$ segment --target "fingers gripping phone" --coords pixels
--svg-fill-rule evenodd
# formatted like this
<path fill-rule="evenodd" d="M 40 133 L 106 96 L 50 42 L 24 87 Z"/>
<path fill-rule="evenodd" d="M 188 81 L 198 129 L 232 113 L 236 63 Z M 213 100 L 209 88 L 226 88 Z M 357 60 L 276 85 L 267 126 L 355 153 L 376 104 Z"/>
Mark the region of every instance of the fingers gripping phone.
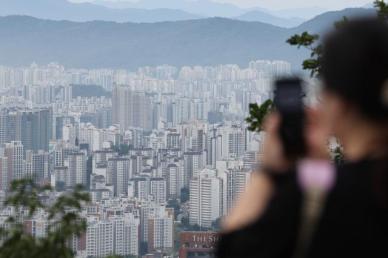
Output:
<path fill-rule="evenodd" d="M 304 135 L 305 125 L 305 109 L 303 101 L 304 93 L 301 79 L 293 77 L 294 78 L 286 78 L 277 80 L 275 84 L 274 97 L 274 103 L 275 109 L 279 112 L 281 119 L 279 130 L 279 134 L 282 141 L 285 155 L 289 160 L 295 160 L 306 155 L 306 143 Z"/>

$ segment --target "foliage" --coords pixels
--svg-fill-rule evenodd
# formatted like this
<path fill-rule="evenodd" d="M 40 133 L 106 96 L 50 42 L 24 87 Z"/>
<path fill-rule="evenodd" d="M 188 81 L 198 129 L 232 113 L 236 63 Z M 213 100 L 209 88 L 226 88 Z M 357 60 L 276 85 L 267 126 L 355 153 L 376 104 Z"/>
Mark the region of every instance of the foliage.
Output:
<path fill-rule="evenodd" d="M 190 197 L 189 196 L 190 192 L 189 194 L 189 189 L 186 187 L 185 187 L 181 189 L 181 203 L 184 203 L 190 200 L 189 199 Z"/>
<path fill-rule="evenodd" d="M 198 224 L 191 225 L 189 222 L 189 218 L 187 217 L 183 217 L 181 221 L 182 222 L 182 226 L 184 231 L 198 231 L 205 230 L 205 228 L 201 228 Z"/>
<path fill-rule="evenodd" d="M 264 120 L 266 116 L 270 111 L 271 110 L 273 105 L 273 101 L 269 99 L 270 100 L 266 100 L 263 104 L 259 105 L 255 103 L 249 105 L 249 116 L 250 117 L 246 118 L 246 121 L 249 125 L 248 130 L 257 132 L 261 132 L 263 130 L 263 126 Z"/>
<path fill-rule="evenodd" d="M 178 200 L 174 199 L 173 200 L 169 200 L 166 207 L 169 208 L 173 208 L 174 210 L 174 218 L 175 220 L 180 212 L 180 204 Z"/>
<path fill-rule="evenodd" d="M 341 146 L 338 146 L 334 149 L 333 154 L 333 159 L 335 163 L 339 165 L 343 163 L 344 159 L 344 156 L 343 151 Z"/>
<path fill-rule="evenodd" d="M 47 205 L 41 201 L 41 195 L 48 193 L 52 190 L 50 186 L 38 186 L 30 179 L 23 179 L 12 182 L 10 189 L 10 194 L 5 203 L 8 207 L 13 207 L 15 211 L 15 215 L 8 217 L 6 221 L 5 226 L 1 228 L 0 232 L 2 240 L 2 244 L 0 247 L 0 258 L 49 258 L 53 257 L 62 258 L 69 258 L 74 257 L 74 253 L 67 243 L 72 237 L 81 235 L 86 229 L 86 223 L 79 215 L 83 203 L 89 201 L 89 195 L 82 191 L 82 187 L 78 186 L 70 193 L 61 196 L 51 205 Z M 34 237 L 25 230 L 23 222 L 32 218 L 40 210 L 45 211 L 47 215 L 47 235 L 43 237 Z"/>
<path fill-rule="evenodd" d="M 310 58 L 303 61 L 302 66 L 304 70 L 310 71 L 311 77 L 319 76 L 321 69 L 322 46 L 319 42 L 319 35 L 315 34 L 311 34 L 307 31 L 300 34 L 294 35 L 287 40 L 287 43 L 298 48 L 304 47 L 310 51 Z M 378 17 L 384 20 L 388 20 L 388 4 L 381 0 L 376 0 L 374 3 L 377 13 Z M 348 22 L 348 18 L 343 16 L 343 19 L 334 23 L 335 28 L 339 28 Z"/>
<path fill-rule="evenodd" d="M 311 51 L 310 58 L 304 60 L 302 65 L 304 70 L 309 70 L 312 77 L 320 73 L 321 67 L 321 61 L 322 47 L 320 44 L 316 45 L 316 43 L 319 39 L 319 35 L 315 34 L 311 34 L 307 32 L 303 32 L 302 34 L 298 35 L 298 34 L 294 35 L 287 40 L 287 42 L 291 45 L 295 46 L 298 48 L 304 47 Z"/>
<path fill-rule="evenodd" d="M 119 145 L 115 145 L 113 146 L 113 150 L 116 152 L 121 156 L 129 155 L 128 154 L 130 149 L 130 146 L 125 144 L 121 144 Z"/>
<path fill-rule="evenodd" d="M 374 2 L 374 6 L 377 10 L 378 16 L 379 18 L 384 20 L 388 20 L 388 4 L 381 0 L 377 0 Z"/>
<path fill-rule="evenodd" d="M 311 51 L 310 58 L 303 61 L 302 66 L 304 70 L 309 70 L 312 77 L 319 76 L 321 71 L 322 49 L 322 45 L 319 41 L 319 35 L 311 34 L 307 32 L 303 32 L 302 34 L 297 34 L 289 38 L 287 41 L 290 45 L 296 46 L 298 48 L 304 47 Z M 374 3 L 379 19 L 388 20 L 388 4 L 381 0 L 376 0 Z M 336 163 L 342 163 L 344 158 L 343 153 L 341 147 L 337 147 L 334 151 L 333 155 Z M 338 29 L 349 21 L 347 17 L 343 17 L 343 19 L 339 21 L 335 22 L 334 26 Z"/>
<path fill-rule="evenodd" d="M 189 226 L 189 218 L 187 217 L 182 217 L 181 222 L 183 227 L 186 228 Z"/>
<path fill-rule="evenodd" d="M 215 231 L 220 231 L 222 229 L 221 222 L 221 218 L 220 218 L 216 219 L 216 220 L 212 222 L 212 230 Z"/>

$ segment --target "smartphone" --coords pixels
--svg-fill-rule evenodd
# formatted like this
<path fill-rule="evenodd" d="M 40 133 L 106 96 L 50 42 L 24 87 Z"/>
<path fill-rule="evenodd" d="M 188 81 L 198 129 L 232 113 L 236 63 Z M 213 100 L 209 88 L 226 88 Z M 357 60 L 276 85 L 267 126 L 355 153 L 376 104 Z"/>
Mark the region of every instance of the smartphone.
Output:
<path fill-rule="evenodd" d="M 306 120 L 305 109 L 303 99 L 305 95 L 303 88 L 303 82 L 300 78 L 294 77 L 278 79 L 275 83 L 274 96 L 274 106 L 281 116 L 281 120 L 279 129 L 279 133 L 283 146 L 285 156 L 290 160 L 295 160 L 302 157 L 306 154 L 305 128 L 305 118 Z"/>

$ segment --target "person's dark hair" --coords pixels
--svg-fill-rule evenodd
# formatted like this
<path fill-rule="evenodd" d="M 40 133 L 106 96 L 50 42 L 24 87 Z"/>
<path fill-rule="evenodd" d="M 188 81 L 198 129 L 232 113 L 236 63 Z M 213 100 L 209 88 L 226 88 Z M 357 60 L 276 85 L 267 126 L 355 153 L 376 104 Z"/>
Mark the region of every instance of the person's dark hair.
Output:
<path fill-rule="evenodd" d="M 348 22 L 327 36 L 324 42 L 321 72 L 321 77 L 324 83 L 324 87 L 328 90 L 337 94 L 345 101 L 351 103 L 364 117 L 372 122 L 376 122 L 384 126 L 387 125 L 388 111 L 388 24 L 380 20 L 373 18 L 365 18 Z M 374 176 L 374 189 L 378 202 L 382 205 L 388 207 L 388 151 L 387 149 L 377 168 L 377 172 Z M 385 139 L 388 142 L 388 132 L 386 132 Z"/>
<path fill-rule="evenodd" d="M 323 51 L 321 75 L 326 89 L 338 94 L 346 101 L 350 103 L 354 106 L 368 119 L 379 122 L 385 122 L 388 116 L 388 44 L 388 25 L 382 21 L 374 18 L 365 18 L 348 22 L 327 36 L 323 43 Z"/>

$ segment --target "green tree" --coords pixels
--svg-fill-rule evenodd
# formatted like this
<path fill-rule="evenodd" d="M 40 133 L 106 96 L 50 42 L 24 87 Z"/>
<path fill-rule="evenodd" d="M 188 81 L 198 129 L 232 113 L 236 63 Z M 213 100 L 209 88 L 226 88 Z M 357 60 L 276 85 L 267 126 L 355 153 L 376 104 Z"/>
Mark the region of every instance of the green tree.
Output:
<path fill-rule="evenodd" d="M 321 69 L 322 45 L 319 41 L 320 37 L 318 34 L 311 34 L 306 31 L 305 32 L 291 36 L 287 41 L 287 43 L 298 48 L 304 47 L 310 51 L 310 57 L 302 62 L 302 66 L 304 70 L 310 71 L 311 77 L 319 76 Z M 376 0 L 374 3 L 377 12 L 377 16 L 381 19 L 388 20 L 388 4 L 381 0 Z M 345 16 L 343 19 L 334 23 L 335 28 L 338 28 L 349 21 Z"/>
<path fill-rule="evenodd" d="M 180 202 L 176 199 L 171 199 L 173 200 L 168 200 L 168 202 L 166 206 L 168 208 L 173 208 L 174 210 L 174 218 L 175 220 L 180 212 L 181 207 L 180 206 Z"/>
<path fill-rule="evenodd" d="M 181 203 L 185 203 L 185 202 L 189 201 L 190 197 L 189 189 L 186 187 L 185 187 L 181 189 Z"/>
<path fill-rule="evenodd" d="M 319 35 L 315 34 L 311 34 L 307 32 L 303 32 L 302 34 L 298 34 L 294 35 L 287 40 L 287 41 L 290 45 L 297 46 L 297 48 L 299 48 L 303 47 L 308 49 L 311 53 L 309 58 L 303 61 L 302 66 L 304 70 L 309 70 L 312 77 L 320 73 L 321 67 L 321 61 L 322 47 L 320 44 L 316 45 L 316 43 L 319 39 Z"/>
<path fill-rule="evenodd" d="M 310 51 L 309 57 L 302 62 L 302 68 L 307 71 L 309 71 L 311 77 L 319 77 L 321 70 L 322 52 L 323 48 L 321 43 L 319 42 L 320 36 L 317 34 L 312 34 L 306 31 L 305 32 L 291 36 L 286 42 L 289 44 L 298 48 L 304 48 Z M 249 126 L 248 129 L 252 131 L 256 131 L 259 132 L 263 130 L 263 124 L 265 116 L 269 113 L 272 107 L 272 103 L 269 99 L 261 105 L 255 103 L 250 105 L 250 112 L 249 116 L 246 120 Z M 388 20 L 388 4 L 384 1 L 378 0 L 374 2 L 378 17 L 384 20 Z M 349 20 L 344 16 L 343 19 L 339 21 L 335 22 L 334 26 L 337 28 L 344 24 Z M 342 153 L 341 155 L 336 157 L 342 157 Z"/>
<path fill-rule="evenodd" d="M 129 154 L 130 146 L 126 144 L 118 144 L 120 145 L 115 145 L 111 148 L 116 152 L 121 156 L 124 156 Z"/>
<path fill-rule="evenodd" d="M 298 49 L 303 47 L 310 51 L 310 56 L 302 62 L 302 68 L 305 70 L 310 71 L 310 77 L 319 77 L 321 71 L 322 57 L 323 47 L 321 43 L 319 43 L 320 36 L 317 34 L 311 34 L 305 30 L 305 32 L 291 36 L 286 42 L 291 45 L 297 47 Z M 342 20 L 338 21 L 334 23 L 335 28 L 338 28 L 345 24 L 348 20 L 347 17 L 343 17 Z"/>
<path fill-rule="evenodd" d="M 0 258 L 50 258 L 54 257 L 61 258 L 70 258 L 74 257 L 74 253 L 68 244 L 69 240 L 75 236 L 81 236 L 86 230 L 86 221 L 79 216 L 83 203 L 89 202 L 89 194 L 82 191 L 82 187 L 78 186 L 71 192 L 58 197 L 52 205 L 48 205 L 41 201 L 41 196 L 51 191 L 51 187 L 47 186 L 38 186 L 30 179 L 23 179 L 12 182 L 10 189 L 10 194 L 5 203 L 6 206 L 11 207 L 15 210 L 14 215 L 8 217 L 0 231 L 2 243 L 0 247 Z M 43 237 L 34 237 L 25 230 L 23 222 L 32 218 L 39 210 L 43 210 L 47 215 L 47 220 L 48 224 L 47 231 L 47 235 Z"/>
<path fill-rule="evenodd" d="M 384 2 L 386 1 L 376 0 L 374 3 L 374 5 L 377 10 L 378 16 L 379 18 L 384 20 L 388 20 L 388 4 Z"/>

